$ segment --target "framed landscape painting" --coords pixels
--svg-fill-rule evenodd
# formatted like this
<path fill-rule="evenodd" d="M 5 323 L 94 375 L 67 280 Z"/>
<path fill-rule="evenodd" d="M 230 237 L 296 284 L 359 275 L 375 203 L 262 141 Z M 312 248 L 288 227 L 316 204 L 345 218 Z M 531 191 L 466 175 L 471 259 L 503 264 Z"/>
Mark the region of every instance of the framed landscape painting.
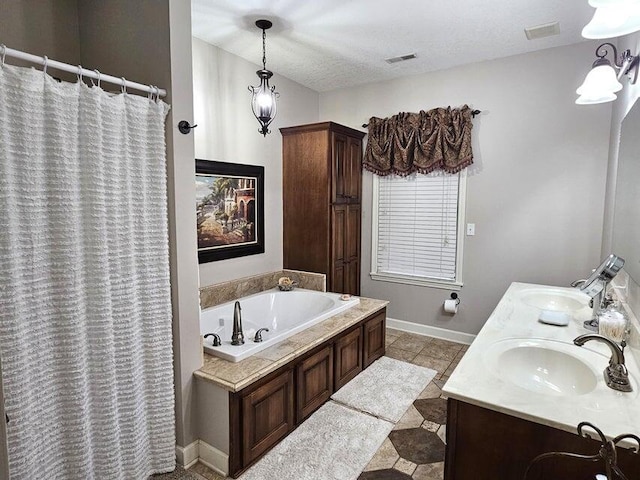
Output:
<path fill-rule="evenodd" d="M 255 254 L 264 253 L 264 167 L 196 159 L 196 204 L 198 257 L 199 263 L 203 263 Z"/>

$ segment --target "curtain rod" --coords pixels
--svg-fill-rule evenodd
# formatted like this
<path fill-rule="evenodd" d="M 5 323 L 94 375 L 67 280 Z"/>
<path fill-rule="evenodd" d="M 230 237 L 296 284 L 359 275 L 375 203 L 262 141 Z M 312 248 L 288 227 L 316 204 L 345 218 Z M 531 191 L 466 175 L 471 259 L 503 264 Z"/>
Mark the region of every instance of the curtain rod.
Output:
<path fill-rule="evenodd" d="M 11 57 L 40 65 L 46 68 L 51 68 L 81 75 L 83 77 L 87 77 L 98 80 L 100 82 L 105 82 L 119 85 L 124 87 L 149 93 L 163 97 L 167 94 L 166 90 L 154 86 L 141 84 L 127 80 L 124 77 L 120 78 L 109 75 L 103 74 L 96 70 L 88 70 L 79 66 L 74 66 L 57 61 L 48 59 L 46 56 L 42 57 L 23 52 L 9 48 L 4 45 L 0 45 L 0 60 L 4 66 L 5 55 Z"/>
<path fill-rule="evenodd" d="M 472 110 L 471 114 L 473 118 L 474 118 L 483 111 L 479 110 L 475 109 L 476 110 Z M 364 123 L 366 124 L 362 124 L 362 128 L 367 128 L 368 126 L 368 124 Z"/>

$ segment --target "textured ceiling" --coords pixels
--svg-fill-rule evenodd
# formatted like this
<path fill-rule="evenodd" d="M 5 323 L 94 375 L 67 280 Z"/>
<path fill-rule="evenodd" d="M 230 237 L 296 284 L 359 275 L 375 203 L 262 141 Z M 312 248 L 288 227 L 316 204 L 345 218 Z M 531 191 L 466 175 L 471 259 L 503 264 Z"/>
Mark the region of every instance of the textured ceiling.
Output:
<path fill-rule="evenodd" d="M 261 64 L 261 32 L 254 24 L 256 19 L 267 18 L 275 24 L 267 34 L 267 68 L 314 90 L 324 91 L 411 75 L 583 41 L 580 31 L 594 13 L 585 0 L 257 0 L 192 0 L 192 35 L 257 64 Z M 555 21 L 560 21 L 560 35 L 530 41 L 526 39 L 524 28 Z M 417 59 L 389 65 L 383 59 L 416 52 Z"/>

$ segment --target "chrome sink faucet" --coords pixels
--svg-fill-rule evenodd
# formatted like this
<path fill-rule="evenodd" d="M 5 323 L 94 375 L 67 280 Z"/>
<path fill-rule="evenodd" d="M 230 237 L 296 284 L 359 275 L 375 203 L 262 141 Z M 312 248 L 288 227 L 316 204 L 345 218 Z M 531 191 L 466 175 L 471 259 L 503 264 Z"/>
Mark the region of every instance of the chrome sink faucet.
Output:
<path fill-rule="evenodd" d="M 233 328 L 231 345 L 244 345 L 244 336 L 242 328 L 242 324 L 241 309 L 240 302 L 236 301 L 234 305 Z"/>
<path fill-rule="evenodd" d="M 594 269 L 592 273 L 587 279 L 581 280 L 577 280 L 571 283 L 572 287 L 577 288 L 591 297 L 593 312 L 592 318 L 584 323 L 584 328 L 598 332 L 598 315 L 606 306 L 606 289 L 608 284 L 624 266 L 625 260 L 617 255 L 611 254 L 604 260 L 598 268 Z"/>
<path fill-rule="evenodd" d="M 608 365 L 604 371 L 604 375 L 605 381 L 608 387 L 621 392 L 631 392 L 632 388 L 629 379 L 628 372 L 625 365 L 624 348 L 626 342 L 622 341 L 622 348 L 617 344 L 608 338 L 597 334 L 584 334 L 574 339 L 574 344 L 578 346 L 583 346 L 587 341 L 594 340 L 604 343 L 610 348 L 612 354 Z"/>

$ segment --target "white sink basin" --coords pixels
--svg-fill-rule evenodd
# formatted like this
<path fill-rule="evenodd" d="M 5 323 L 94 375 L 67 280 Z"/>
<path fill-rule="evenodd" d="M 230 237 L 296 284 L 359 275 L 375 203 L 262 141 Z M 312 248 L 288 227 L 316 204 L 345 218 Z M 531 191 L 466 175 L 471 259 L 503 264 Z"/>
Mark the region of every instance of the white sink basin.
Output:
<path fill-rule="evenodd" d="M 491 344 L 485 353 L 485 360 L 491 372 L 503 380 L 525 389 L 536 393 L 554 396 L 577 396 L 586 394 L 594 390 L 602 373 L 602 368 L 594 365 L 603 363 L 600 355 L 570 344 L 550 340 L 526 339 L 508 339 Z"/>
<path fill-rule="evenodd" d="M 533 288 L 524 290 L 518 295 L 518 299 L 527 305 L 546 310 L 562 312 L 573 312 L 581 309 L 589 305 L 590 297 L 577 290 L 547 289 L 537 289 Z"/>

